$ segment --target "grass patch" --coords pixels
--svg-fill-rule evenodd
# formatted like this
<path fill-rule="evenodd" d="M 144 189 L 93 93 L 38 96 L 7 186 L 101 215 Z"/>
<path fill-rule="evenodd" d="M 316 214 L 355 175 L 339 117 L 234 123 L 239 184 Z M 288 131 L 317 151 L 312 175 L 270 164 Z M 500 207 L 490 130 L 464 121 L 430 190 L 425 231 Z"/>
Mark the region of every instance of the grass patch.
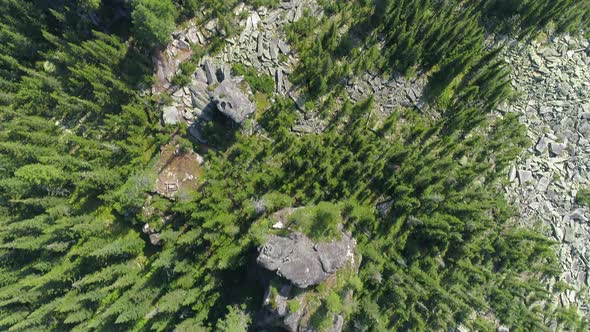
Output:
<path fill-rule="evenodd" d="M 576 202 L 581 205 L 585 206 L 590 207 L 590 189 L 582 189 L 578 191 L 576 197 Z"/>
<path fill-rule="evenodd" d="M 267 94 L 271 94 L 274 90 L 275 84 L 273 77 L 269 75 L 263 74 L 259 74 L 255 68 L 251 67 L 247 67 L 241 64 L 234 64 L 232 67 L 232 74 L 234 75 L 243 76 L 246 81 L 250 86 L 253 92 L 259 92 Z"/>
<path fill-rule="evenodd" d="M 293 313 L 298 311 L 301 307 L 301 304 L 299 300 L 297 299 L 292 299 L 287 302 L 287 304 L 289 312 Z"/>
<path fill-rule="evenodd" d="M 254 100 L 256 107 L 257 113 L 261 113 L 268 109 L 271 105 L 270 101 L 267 95 L 263 93 L 259 92 L 256 92 L 254 96 Z"/>
<path fill-rule="evenodd" d="M 340 237 L 340 231 L 337 226 L 342 222 L 342 219 L 339 207 L 335 204 L 327 202 L 320 202 L 318 205 L 306 207 L 302 209 L 299 209 L 289 216 L 288 221 L 289 225 L 293 225 L 297 229 L 315 241 L 329 241 Z"/>

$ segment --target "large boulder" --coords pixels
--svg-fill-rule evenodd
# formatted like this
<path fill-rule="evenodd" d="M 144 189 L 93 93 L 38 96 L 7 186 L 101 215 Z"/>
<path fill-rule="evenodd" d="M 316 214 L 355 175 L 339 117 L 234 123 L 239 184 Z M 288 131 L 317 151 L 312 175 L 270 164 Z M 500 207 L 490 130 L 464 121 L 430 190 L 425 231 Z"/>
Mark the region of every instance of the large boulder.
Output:
<path fill-rule="evenodd" d="M 226 78 L 220 83 L 210 92 L 210 96 L 219 111 L 231 119 L 236 123 L 241 124 L 246 118 L 246 117 L 255 112 L 256 108 L 255 104 L 248 99 L 251 94 L 251 92 L 249 87 L 242 77 L 237 76 L 237 77 Z"/>
<path fill-rule="evenodd" d="M 259 250 L 257 264 L 266 270 L 274 273 L 272 279 L 268 282 L 262 309 L 256 319 L 256 327 L 262 331 L 274 331 L 278 328 L 291 332 L 312 332 L 317 331 L 317 315 L 326 315 L 323 319 L 327 320 L 326 331 L 335 332 L 342 332 L 345 318 L 342 313 L 328 312 L 319 311 L 318 303 L 326 302 L 326 295 L 318 292 L 309 286 L 317 285 L 325 281 L 329 290 L 344 294 L 342 300 L 345 305 L 351 305 L 353 293 L 352 288 L 337 288 L 348 284 L 344 281 L 336 282 L 336 278 L 349 278 L 357 273 L 360 262 L 360 256 L 355 253 L 356 241 L 348 234 L 342 234 L 340 239 L 328 242 L 315 243 L 305 235 L 297 232 L 292 232 L 287 236 L 271 235 L 266 242 Z M 275 221 L 292 213 L 294 209 L 288 208 L 280 211 L 272 216 Z M 340 268 L 342 273 L 336 273 Z"/>
<path fill-rule="evenodd" d="M 300 233 L 294 232 L 286 237 L 271 235 L 266 243 L 261 249 L 257 259 L 257 263 L 264 268 L 270 271 L 274 271 L 277 275 L 286 279 L 299 288 L 305 288 L 310 286 L 319 284 L 344 265 L 348 260 L 354 260 L 354 249 L 356 245 L 355 241 L 351 236 L 343 234 L 341 239 L 336 241 L 315 244 L 307 237 Z"/>

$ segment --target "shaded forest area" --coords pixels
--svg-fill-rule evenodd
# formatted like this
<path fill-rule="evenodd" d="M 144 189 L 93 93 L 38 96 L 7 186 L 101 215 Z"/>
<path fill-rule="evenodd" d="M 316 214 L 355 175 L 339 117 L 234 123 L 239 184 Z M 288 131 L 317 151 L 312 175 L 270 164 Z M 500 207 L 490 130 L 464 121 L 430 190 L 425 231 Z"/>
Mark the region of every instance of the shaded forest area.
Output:
<path fill-rule="evenodd" d="M 507 33 L 522 38 L 534 38 L 548 29 L 575 33 L 590 25 L 590 6 L 587 1 L 564 0 L 480 1 L 321 1 L 324 17 L 307 16 L 290 26 L 287 33 L 302 59 L 293 74 L 331 125 L 321 134 L 300 136 L 291 132 L 297 105 L 280 97 L 258 120 L 268 138 L 238 134 L 226 150 L 208 150 L 203 185 L 184 200 L 157 200 L 157 210 L 171 218 L 161 226 L 162 246 L 153 247 L 141 227 L 152 220 L 141 211 L 153 180 L 151 166 L 160 146 L 170 142 L 174 132 L 186 133 L 186 128 L 164 127 L 160 124 L 160 99 L 147 94 L 152 83 L 151 51 L 167 43 L 175 26 L 205 7 L 208 15 L 223 18 L 239 1 L 152 0 L 50 1 L 0 0 L 0 279 L 0 329 L 14 331 L 45 330 L 213 330 L 238 331 L 249 323 L 260 305 L 262 291 L 245 275 L 255 249 L 268 229 L 267 215 L 283 207 L 338 203 L 363 255 L 358 288 L 346 320 L 349 331 L 446 330 L 462 324 L 476 330 L 495 331 L 495 320 L 515 331 L 560 329 L 587 330 L 589 322 L 573 308 L 561 308 L 551 300 L 563 287 L 548 289 L 544 281 L 558 273 L 552 243 L 535 230 L 519 228 L 513 223 L 514 209 L 507 205 L 498 186 L 507 165 L 530 143 L 515 116 L 488 117 L 499 102 L 512 97 L 505 66 L 497 57 L 499 50 L 488 50 L 483 44 L 486 32 Z M 413 109 L 399 109 L 386 119 L 374 115 L 372 97 L 355 104 L 343 99 L 343 81 L 366 70 L 411 76 L 420 71 L 429 74 L 429 101 L 440 110 L 440 118 L 432 119 Z M 385 200 L 393 202 L 387 213 L 381 215 L 374 207 Z M 268 210 L 260 214 L 253 205 L 259 198 L 267 200 Z M 279 2 L 254 0 L 249 4 L 275 6 Z"/>

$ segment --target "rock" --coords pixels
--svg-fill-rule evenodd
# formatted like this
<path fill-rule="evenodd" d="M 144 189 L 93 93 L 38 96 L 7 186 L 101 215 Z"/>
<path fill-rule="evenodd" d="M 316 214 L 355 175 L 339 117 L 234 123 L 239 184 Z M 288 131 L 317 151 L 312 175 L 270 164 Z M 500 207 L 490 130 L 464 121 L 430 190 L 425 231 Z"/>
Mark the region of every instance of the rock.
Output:
<path fill-rule="evenodd" d="M 275 62 L 278 58 L 278 40 L 274 39 L 273 39 L 270 44 L 270 56 Z"/>
<path fill-rule="evenodd" d="M 252 30 L 257 28 L 259 23 L 261 20 L 261 19 L 258 13 L 254 11 L 247 19 L 246 26 L 246 30 Z"/>
<path fill-rule="evenodd" d="M 333 317 L 332 326 L 325 331 L 330 332 L 338 332 L 342 331 L 344 323 L 344 319 L 343 316 L 339 315 L 333 315 Z"/>
<path fill-rule="evenodd" d="M 183 50 L 188 50 L 190 49 L 190 45 L 185 41 L 181 39 L 179 40 L 178 41 L 178 45 L 177 43 L 178 48 L 182 49 Z"/>
<path fill-rule="evenodd" d="M 201 31 L 197 31 L 197 36 L 201 44 L 203 44 L 207 42 L 207 40 L 203 34 L 202 35 Z"/>
<path fill-rule="evenodd" d="M 198 31 L 196 27 L 193 27 L 189 29 L 186 36 L 188 40 L 191 44 L 199 44 L 201 43 L 197 34 L 197 30 Z"/>
<path fill-rule="evenodd" d="M 281 69 L 277 69 L 275 75 L 275 91 L 278 93 L 282 93 L 283 87 L 283 73 Z"/>
<path fill-rule="evenodd" d="M 516 179 L 517 175 L 517 171 L 515 166 L 513 164 L 510 168 L 509 173 L 509 180 L 510 182 L 514 182 Z"/>
<path fill-rule="evenodd" d="M 194 124 L 189 127 L 189 134 L 200 143 L 204 144 L 208 143 L 207 139 L 205 139 L 201 131 L 201 130 L 200 126 L 196 123 L 192 123 Z"/>
<path fill-rule="evenodd" d="M 501 325 L 499 327 L 498 325 L 497 332 L 510 332 L 509 328 L 505 326 Z"/>
<path fill-rule="evenodd" d="M 289 48 L 288 44 L 281 40 L 280 41 L 279 39 L 278 44 L 279 49 L 283 54 L 288 55 L 290 54 L 290 46 Z"/>
<path fill-rule="evenodd" d="M 161 241 L 161 237 L 159 233 L 153 233 L 149 235 L 150 243 L 153 245 L 159 245 Z"/>
<path fill-rule="evenodd" d="M 294 290 L 291 284 L 275 280 L 274 285 L 275 291 L 271 291 L 269 286 L 265 293 L 262 311 L 255 322 L 256 331 L 285 331 L 292 332 L 315 331 L 310 325 L 310 320 L 316 312 L 311 310 L 317 310 L 307 304 L 308 300 L 305 292 L 299 292 Z M 344 317 L 331 313 L 325 313 L 332 317 L 332 321 L 330 325 L 326 327 L 325 331 L 332 332 L 341 332 L 344 325 Z M 298 309 L 293 312 L 289 307 L 288 302 L 299 302 Z"/>
<path fill-rule="evenodd" d="M 219 111 L 230 118 L 236 123 L 241 124 L 246 118 L 248 116 L 256 111 L 256 106 L 247 98 L 251 93 L 247 84 L 242 77 L 233 77 L 222 82 L 210 93 L 210 96 Z"/>
<path fill-rule="evenodd" d="M 314 130 L 311 126 L 307 125 L 293 125 L 292 127 L 292 131 L 300 133 L 313 133 L 314 131 Z"/>
<path fill-rule="evenodd" d="M 388 216 L 390 211 L 393 206 L 394 201 L 393 199 L 389 199 L 379 203 L 376 205 L 376 209 L 381 217 L 384 218 Z"/>
<path fill-rule="evenodd" d="M 257 40 L 257 48 L 256 46 L 257 53 L 257 57 L 260 58 L 262 57 L 264 49 L 263 40 L 263 35 L 261 34 L 259 34 Z"/>
<path fill-rule="evenodd" d="M 582 124 L 578 129 L 579 132 L 586 138 L 590 138 L 590 123 L 586 122 L 587 123 Z"/>
<path fill-rule="evenodd" d="M 300 111 L 305 111 L 305 103 L 307 100 L 306 96 L 297 89 L 292 89 L 289 93 L 289 97 L 295 102 L 297 106 Z"/>
<path fill-rule="evenodd" d="M 557 241 L 563 241 L 563 230 L 560 228 L 555 226 L 555 224 L 550 224 L 552 225 L 553 233 L 553 234 Z"/>
<path fill-rule="evenodd" d="M 511 71 L 510 78 L 512 85 L 521 96 L 511 100 L 512 112 L 518 113 L 520 122 L 527 127 L 527 136 L 537 143 L 534 147 L 535 156 L 531 156 L 526 152 L 516 164 L 517 169 L 529 170 L 536 175 L 536 185 L 523 187 L 513 185 L 505 187 L 507 199 L 519 208 L 522 223 L 533 228 L 537 221 L 543 224 L 550 224 L 556 239 L 561 242 L 559 260 L 565 270 L 563 280 L 575 287 L 581 277 L 577 262 L 584 261 L 586 266 L 588 253 L 587 244 L 590 239 L 590 228 L 587 223 L 587 212 L 579 209 L 575 202 L 576 190 L 587 187 L 590 182 L 589 170 L 590 152 L 590 105 L 588 101 L 590 94 L 590 76 L 588 50 L 582 50 L 590 44 L 588 38 L 557 36 L 542 45 L 542 50 L 533 42 L 509 42 L 505 54 Z M 576 304 L 586 315 L 590 308 L 579 297 L 562 294 L 561 298 L 553 300 L 565 305 Z M 531 177 L 523 174 L 525 179 Z"/>
<path fill-rule="evenodd" d="M 522 170 L 518 170 L 518 176 L 521 186 L 527 183 L 533 179 L 531 171 Z"/>
<path fill-rule="evenodd" d="M 197 67 L 196 72 L 195 70 L 194 76 L 196 80 L 205 83 L 207 83 L 207 76 L 205 72 L 201 67 Z"/>
<path fill-rule="evenodd" d="M 543 137 L 540 138 L 535 148 L 537 152 L 542 153 L 547 149 L 548 144 L 547 140 L 544 135 Z"/>
<path fill-rule="evenodd" d="M 539 114 L 542 115 L 550 113 L 553 111 L 553 107 L 551 106 L 541 106 L 539 110 Z"/>
<path fill-rule="evenodd" d="M 192 103 L 193 107 L 198 109 L 202 111 L 206 109 L 211 102 L 207 89 L 207 85 L 200 81 L 194 81 L 189 87 Z"/>
<path fill-rule="evenodd" d="M 584 209 L 582 208 L 578 208 L 570 213 L 568 216 L 570 220 L 580 220 L 586 222 L 587 220 L 587 219 L 584 214 Z"/>
<path fill-rule="evenodd" d="M 210 60 L 206 59 L 204 63 L 204 68 L 208 84 L 212 84 L 217 83 L 217 80 L 216 71 Z"/>
<path fill-rule="evenodd" d="M 562 143 L 552 142 L 550 145 L 552 153 L 557 156 L 561 156 L 564 150 L 566 149 L 567 145 L 568 144 Z"/>
<path fill-rule="evenodd" d="M 179 123 L 181 120 L 181 115 L 177 108 L 174 106 L 165 106 L 163 109 L 163 121 L 165 125 L 173 125 Z"/>
<path fill-rule="evenodd" d="M 543 63 L 541 58 L 537 55 L 533 49 L 530 49 L 529 54 L 531 60 L 534 65 L 538 67 L 541 67 Z"/>
<path fill-rule="evenodd" d="M 212 19 L 205 23 L 204 27 L 207 31 L 212 32 L 216 32 L 218 28 L 218 26 L 217 19 Z"/>
<path fill-rule="evenodd" d="M 350 235 L 342 234 L 341 239 L 328 242 L 314 244 L 310 239 L 300 233 L 292 232 L 286 237 L 271 235 L 264 246 L 260 249 L 256 262 L 267 274 L 272 272 L 272 277 L 262 282 L 267 286 L 261 311 L 255 318 L 255 331 L 273 331 L 284 330 L 292 332 L 315 331 L 309 323 L 316 314 L 326 314 L 331 323 L 326 327 L 326 331 L 341 332 L 344 325 L 344 316 L 328 313 L 323 313 L 314 305 L 308 305 L 316 301 L 325 301 L 328 293 L 321 294 L 314 291 L 310 292 L 303 288 L 318 284 L 326 279 L 332 278 L 324 284 L 328 290 L 337 285 L 336 279 L 346 275 L 334 274 L 337 270 L 349 264 L 353 271 L 357 271 L 361 259 L 356 259 L 355 252 L 356 243 Z M 286 224 L 287 217 L 299 208 L 285 208 L 274 213 L 270 219 Z M 350 288 L 342 300 L 349 304 L 353 297 L 353 292 Z M 289 303 L 299 303 L 294 307 Z"/>
<path fill-rule="evenodd" d="M 320 283 L 341 267 L 349 260 L 354 258 L 354 249 L 356 245 L 355 241 L 349 236 L 343 234 L 341 240 L 331 242 L 314 244 L 311 240 L 301 233 L 293 232 L 287 237 L 283 237 L 271 235 L 263 247 L 259 249 L 259 255 L 256 261 L 262 267 L 270 271 L 274 271 L 277 275 L 286 279 L 299 288 L 306 288 Z"/>
<path fill-rule="evenodd" d="M 545 192 L 547 189 L 551 181 L 550 180 L 550 179 L 544 176 L 539 180 L 539 181 L 537 185 L 536 190 L 540 192 Z"/>
<path fill-rule="evenodd" d="M 273 230 L 274 229 L 284 229 L 285 227 L 285 225 L 280 221 L 279 221 L 272 225 Z"/>
<path fill-rule="evenodd" d="M 575 231 L 573 227 L 569 226 L 565 228 L 564 237 L 563 241 L 567 243 L 571 243 L 574 241 L 575 237 Z"/>
<path fill-rule="evenodd" d="M 151 228 L 150 227 L 149 223 L 147 223 L 142 227 L 142 231 L 144 234 L 148 234 L 152 232 Z"/>

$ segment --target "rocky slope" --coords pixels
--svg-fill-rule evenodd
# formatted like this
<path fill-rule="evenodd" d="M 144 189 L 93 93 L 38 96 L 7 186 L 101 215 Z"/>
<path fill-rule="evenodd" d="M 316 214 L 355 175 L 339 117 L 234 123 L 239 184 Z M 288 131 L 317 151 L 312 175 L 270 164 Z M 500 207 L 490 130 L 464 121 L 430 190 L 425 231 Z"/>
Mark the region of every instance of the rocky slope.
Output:
<path fill-rule="evenodd" d="M 560 278 L 575 287 L 560 298 L 561 304 L 566 306 L 574 302 L 586 308 L 588 291 L 578 292 L 589 285 L 590 265 L 590 225 L 588 221 L 590 214 L 588 208 L 576 203 L 577 191 L 590 186 L 590 56 L 589 41 L 565 36 L 557 36 L 543 42 L 520 43 L 513 41 L 501 41 L 506 45 L 505 58 L 512 70 L 511 76 L 513 88 L 519 93 L 519 97 L 509 105 L 501 105 L 499 112 L 516 112 L 521 114 L 520 121 L 527 126 L 532 145 L 515 163 L 509 172 L 510 185 L 506 187 L 506 197 L 518 206 L 522 223 L 529 225 L 542 221 L 541 227 L 559 244 L 557 250 L 563 272 Z"/>

